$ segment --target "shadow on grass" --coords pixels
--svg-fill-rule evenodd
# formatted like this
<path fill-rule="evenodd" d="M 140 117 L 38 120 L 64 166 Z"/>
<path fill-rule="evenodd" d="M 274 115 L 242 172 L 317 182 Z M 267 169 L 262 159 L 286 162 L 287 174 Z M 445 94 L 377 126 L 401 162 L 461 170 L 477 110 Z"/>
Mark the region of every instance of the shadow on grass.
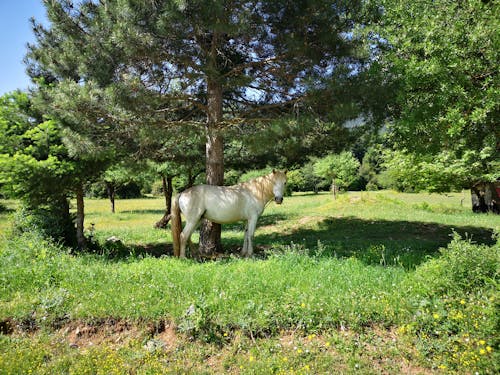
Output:
<path fill-rule="evenodd" d="M 430 257 L 437 255 L 440 247 L 444 247 L 451 241 L 454 231 L 464 238 L 470 238 L 474 243 L 493 245 L 493 229 L 468 226 L 458 227 L 432 223 L 402 221 L 368 220 L 355 217 L 327 218 L 320 218 L 318 222 L 308 222 L 301 225 L 299 220 L 290 228 L 280 233 L 271 233 L 259 234 L 259 227 L 276 225 L 280 221 L 290 219 L 285 215 L 273 214 L 260 217 L 254 243 L 256 257 L 263 258 L 273 252 L 299 250 L 311 255 L 342 258 L 355 257 L 368 264 L 383 265 L 398 265 L 409 269 L 415 267 Z M 154 256 L 152 257 L 173 256 L 172 243 L 158 243 L 142 245 L 125 245 L 121 243 L 108 243 L 101 246 L 96 253 L 115 260 L 133 257 Z M 225 253 L 212 258 L 226 257 L 232 254 L 239 254 L 243 239 L 244 223 L 236 223 L 223 226 L 223 231 L 239 231 L 242 235 L 232 239 L 222 238 Z"/>
<path fill-rule="evenodd" d="M 119 210 L 118 212 L 121 214 L 154 214 L 160 216 L 160 218 L 164 215 L 165 211 L 165 209 L 140 209 L 136 210 L 122 210 L 124 211 Z"/>
<path fill-rule="evenodd" d="M 493 238 L 493 229 L 468 226 L 458 227 L 432 223 L 401 221 L 366 220 L 355 217 L 346 217 L 336 218 L 330 217 L 319 220 L 316 228 L 311 228 L 296 226 L 284 234 L 277 233 L 263 234 L 256 234 L 255 243 L 265 247 L 294 243 L 322 256 L 347 257 L 356 257 L 370 264 L 401 265 L 407 268 L 412 268 L 423 262 L 430 256 L 437 254 L 440 247 L 445 247 L 451 240 L 455 231 L 463 238 L 470 238 L 474 243 L 491 245 L 495 242 Z"/>
<path fill-rule="evenodd" d="M 259 217 L 257 227 L 257 232 L 259 227 L 275 225 L 281 221 L 291 220 L 289 216 L 282 214 L 266 214 L 266 215 Z M 221 231 L 239 231 L 243 232 L 245 229 L 246 222 L 238 222 L 230 224 L 224 224 Z"/>

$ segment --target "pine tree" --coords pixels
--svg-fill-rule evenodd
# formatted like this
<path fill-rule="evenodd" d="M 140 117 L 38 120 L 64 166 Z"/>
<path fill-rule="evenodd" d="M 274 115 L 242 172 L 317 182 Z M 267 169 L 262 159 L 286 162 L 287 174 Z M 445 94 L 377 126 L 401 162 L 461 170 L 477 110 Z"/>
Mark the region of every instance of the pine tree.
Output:
<path fill-rule="evenodd" d="M 305 1 L 173 0 L 83 1 L 78 3 L 66 0 L 45 1 L 51 25 L 48 31 L 35 24 L 38 39 L 29 56 L 33 75 L 53 79 L 57 84 L 45 93 L 52 100 L 51 110 L 65 117 L 80 116 L 80 132 L 89 135 L 106 133 L 105 142 L 125 142 L 125 138 L 154 137 L 154 127 L 171 129 L 192 125 L 205 134 L 206 183 L 220 185 L 224 178 L 224 136 L 236 126 L 246 128 L 292 113 L 310 98 L 311 89 L 321 89 L 325 79 L 344 71 L 355 69 L 359 43 L 351 32 L 362 15 L 362 1 L 326 0 Z M 220 225 L 205 224 L 201 231 L 201 254 L 220 250 Z M 190 142 L 185 136 L 178 142 Z"/>

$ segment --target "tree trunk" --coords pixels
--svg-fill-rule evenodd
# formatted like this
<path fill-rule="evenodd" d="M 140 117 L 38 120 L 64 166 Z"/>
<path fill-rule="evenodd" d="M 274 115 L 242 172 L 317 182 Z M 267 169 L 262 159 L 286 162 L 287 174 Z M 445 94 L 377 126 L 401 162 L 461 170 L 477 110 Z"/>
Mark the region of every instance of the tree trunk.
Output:
<path fill-rule="evenodd" d="M 483 182 L 474 185 L 471 189 L 472 208 L 473 212 L 491 212 L 499 214 L 500 212 L 500 200 L 499 196 L 500 186 L 500 182 L 493 183 Z"/>
<path fill-rule="evenodd" d="M 78 249 L 84 249 L 86 246 L 86 240 L 84 234 L 84 192 L 83 185 L 79 184 L 76 190 L 77 216 L 76 214 L 76 231 L 77 245 Z"/>
<path fill-rule="evenodd" d="M 108 196 L 110 200 L 111 206 L 111 212 L 114 213 L 115 213 L 115 187 L 113 183 L 105 181 Z"/>
<path fill-rule="evenodd" d="M 171 216 L 171 208 L 172 202 L 173 188 L 172 183 L 173 177 L 169 175 L 168 176 L 162 175 L 162 179 L 163 191 L 165 198 L 166 208 L 165 213 L 162 219 L 155 224 L 155 228 L 166 228 Z"/>
<path fill-rule="evenodd" d="M 208 112 L 206 128 L 206 183 L 212 185 L 223 185 L 224 175 L 224 143 L 222 134 L 217 126 L 222 122 L 222 85 L 218 82 L 214 80 L 208 80 Z M 221 225 L 211 222 L 207 220 L 203 220 L 200 229 L 200 240 L 199 255 L 202 257 L 210 256 L 217 252 L 222 252 L 221 237 Z"/>
<path fill-rule="evenodd" d="M 338 186 L 337 188 L 336 182 L 334 177 L 332 183 L 331 187 L 334 198 L 335 201 L 337 198 Z"/>
<path fill-rule="evenodd" d="M 56 208 L 57 214 L 61 219 L 60 223 L 63 234 L 64 244 L 71 247 L 75 247 L 76 243 L 76 235 L 74 217 L 70 212 L 70 206 L 68 198 L 65 196 L 61 196 L 58 200 L 57 206 Z"/>

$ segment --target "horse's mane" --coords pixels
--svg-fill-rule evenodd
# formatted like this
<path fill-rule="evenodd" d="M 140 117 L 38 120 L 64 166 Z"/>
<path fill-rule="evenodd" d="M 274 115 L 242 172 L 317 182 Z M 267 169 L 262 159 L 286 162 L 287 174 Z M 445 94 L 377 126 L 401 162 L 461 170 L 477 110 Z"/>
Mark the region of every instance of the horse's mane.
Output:
<path fill-rule="evenodd" d="M 263 200 L 266 200 L 268 197 L 273 195 L 273 187 L 274 183 L 273 172 L 266 175 L 257 177 L 245 182 L 239 183 L 233 187 L 241 187 L 251 191 L 254 195 Z"/>

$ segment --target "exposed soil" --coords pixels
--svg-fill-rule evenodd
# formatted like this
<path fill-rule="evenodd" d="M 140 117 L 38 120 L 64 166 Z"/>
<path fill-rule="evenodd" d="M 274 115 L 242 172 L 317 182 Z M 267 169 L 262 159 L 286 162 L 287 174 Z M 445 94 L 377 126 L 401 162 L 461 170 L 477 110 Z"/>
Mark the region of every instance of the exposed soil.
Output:
<path fill-rule="evenodd" d="M 151 351 L 160 350 L 172 353 L 187 343 L 193 343 L 193 338 L 178 332 L 174 323 L 162 320 L 156 322 L 134 321 L 129 321 L 121 319 L 108 318 L 89 322 L 78 320 L 68 322 L 53 332 L 54 341 L 67 344 L 71 348 L 77 350 L 85 350 L 89 348 L 103 346 L 117 349 L 130 345 L 133 341 L 142 343 L 145 350 Z M 404 347 L 395 329 L 387 329 L 380 326 L 368 327 L 362 332 L 357 332 L 341 327 L 337 333 L 337 340 L 353 343 L 363 352 L 363 357 L 370 360 L 376 373 L 385 374 L 388 368 L 394 368 L 394 361 L 399 358 L 397 365 L 402 374 L 433 374 L 431 370 L 418 365 L 417 354 L 413 352 L 411 348 Z M 279 346 L 286 352 L 294 352 L 299 348 L 316 347 L 334 357 L 342 358 L 346 354 L 338 350 L 332 341 L 331 345 L 327 336 L 320 334 L 312 334 L 306 335 L 302 332 L 294 331 L 287 331 L 272 339 L 278 340 Z M 215 370 L 223 368 L 224 361 L 236 355 L 247 346 L 250 339 L 257 348 L 259 344 L 252 336 L 248 337 L 238 330 L 227 342 L 205 358 L 205 365 Z M 11 319 L 7 319 L 0 322 L 0 334 L 16 336 L 39 335 L 38 331 L 24 329 L 22 324 L 17 323 Z M 404 350 L 398 354 L 387 355 L 387 351 L 395 350 L 396 347 Z M 240 345 L 246 336 L 247 345 Z"/>

